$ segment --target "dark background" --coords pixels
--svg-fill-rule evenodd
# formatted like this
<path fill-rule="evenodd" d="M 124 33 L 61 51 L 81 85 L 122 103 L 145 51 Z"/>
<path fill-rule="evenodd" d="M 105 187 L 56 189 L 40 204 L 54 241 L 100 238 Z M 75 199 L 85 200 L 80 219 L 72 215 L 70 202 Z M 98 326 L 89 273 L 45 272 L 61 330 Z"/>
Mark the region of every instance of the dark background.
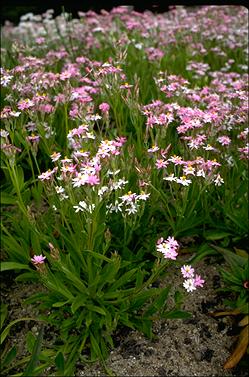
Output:
<path fill-rule="evenodd" d="M 98 14 L 102 8 L 109 11 L 114 7 L 121 5 L 132 5 L 136 11 L 143 11 L 146 9 L 160 13 L 168 11 L 170 5 L 166 2 L 154 1 L 144 1 L 140 2 L 132 1 L 117 1 L 81 0 L 76 1 L 72 0 L 70 1 L 66 0 L 36 1 L 35 0 L 31 1 L 3 0 L 1 3 L 0 21 L 2 25 L 6 19 L 16 24 L 18 23 L 20 16 L 26 13 L 31 12 L 35 14 L 39 14 L 43 13 L 48 9 L 54 9 L 54 16 L 58 15 L 62 13 L 62 8 L 64 8 L 66 12 L 71 13 L 74 18 L 78 16 L 77 12 L 81 11 L 85 12 L 89 10 L 93 10 Z"/>
<path fill-rule="evenodd" d="M 15 24 L 18 24 L 21 15 L 31 12 L 35 14 L 39 14 L 43 13 L 48 9 L 54 9 L 54 16 L 61 14 L 63 7 L 66 12 L 71 13 L 74 18 L 78 16 L 77 12 L 81 11 L 85 12 L 89 10 L 93 10 L 98 14 L 102 8 L 109 11 L 114 7 L 121 5 L 132 5 L 136 11 L 141 12 L 147 9 L 155 13 L 162 13 L 169 10 L 169 6 L 182 5 L 186 6 L 211 5 L 238 5 L 247 6 L 247 0 L 237 1 L 196 1 L 192 3 L 184 1 L 161 1 L 155 0 L 150 1 L 146 0 L 142 1 L 136 1 L 132 0 L 128 1 L 102 0 L 77 0 L 79 1 L 71 0 L 39 0 L 41 1 L 33 0 L 2 0 L 0 10 L 0 22 L 2 26 L 6 20 L 8 20 Z"/>

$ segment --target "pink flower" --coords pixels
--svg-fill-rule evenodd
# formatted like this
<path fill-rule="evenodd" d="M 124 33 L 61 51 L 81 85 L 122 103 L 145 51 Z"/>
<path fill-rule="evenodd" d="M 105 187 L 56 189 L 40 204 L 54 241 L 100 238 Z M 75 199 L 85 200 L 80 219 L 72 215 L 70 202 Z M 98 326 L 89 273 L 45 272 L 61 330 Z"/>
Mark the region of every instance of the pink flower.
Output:
<path fill-rule="evenodd" d="M 159 169 L 167 167 L 168 163 L 168 162 L 162 159 L 157 159 L 156 162 L 156 164 L 155 164 L 158 170 Z"/>
<path fill-rule="evenodd" d="M 100 182 L 98 177 L 95 175 L 88 175 L 87 181 L 86 182 L 91 185 L 93 185 L 91 186 L 99 184 L 99 182 Z"/>
<path fill-rule="evenodd" d="M 109 104 L 104 102 L 99 105 L 99 109 L 104 113 L 108 113 L 110 108 Z"/>
<path fill-rule="evenodd" d="M 32 257 L 31 260 L 34 265 L 36 265 L 43 264 L 45 259 L 47 258 L 41 255 L 34 255 L 33 259 Z"/>
<path fill-rule="evenodd" d="M 43 180 L 41 181 L 48 180 L 52 179 L 53 175 L 57 172 L 58 168 L 56 167 L 52 170 L 48 169 L 50 170 L 47 171 L 38 176 L 38 179 Z"/>
<path fill-rule="evenodd" d="M 177 254 L 178 256 L 177 249 L 179 245 L 177 241 L 173 239 L 175 238 L 173 237 L 168 237 L 166 241 L 162 238 L 160 238 L 157 242 L 157 247 L 156 245 L 157 251 L 162 253 L 166 259 L 169 259 L 176 260 Z"/>
<path fill-rule="evenodd" d="M 221 145 L 226 146 L 224 145 L 229 145 L 231 143 L 231 139 L 227 136 L 221 136 L 218 138 L 218 141 Z"/>
<path fill-rule="evenodd" d="M 33 102 L 29 99 L 24 99 L 23 101 L 23 99 L 19 101 L 17 106 L 19 110 L 24 110 L 29 108 L 33 106 L 34 106 L 34 102 Z"/>
<path fill-rule="evenodd" d="M 194 268 L 191 267 L 191 265 L 183 265 L 185 266 L 181 267 L 181 272 L 184 278 L 193 278 L 194 276 Z"/>
<path fill-rule="evenodd" d="M 147 151 L 150 153 L 153 153 L 159 150 L 159 147 L 157 145 L 153 145 L 151 149 L 150 147 Z"/>
<path fill-rule="evenodd" d="M 205 280 L 201 278 L 201 276 L 196 274 L 195 276 L 194 283 L 195 287 L 203 287 L 203 285 L 205 282 Z"/>

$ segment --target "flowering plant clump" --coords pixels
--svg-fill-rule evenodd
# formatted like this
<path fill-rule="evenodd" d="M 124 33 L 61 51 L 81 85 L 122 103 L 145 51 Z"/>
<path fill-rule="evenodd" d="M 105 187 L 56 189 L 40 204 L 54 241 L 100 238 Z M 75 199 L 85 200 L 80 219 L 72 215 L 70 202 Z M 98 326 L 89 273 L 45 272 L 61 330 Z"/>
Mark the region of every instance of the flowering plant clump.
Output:
<path fill-rule="evenodd" d="M 181 272 L 183 276 L 186 280 L 183 283 L 184 288 L 188 291 L 186 292 L 191 292 L 195 290 L 199 287 L 203 287 L 203 285 L 205 282 L 205 280 L 201 278 L 202 277 L 196 274 L 194 277 L 194 268 L 193 268 L 189 265 L 185 265 L 181 268 Z"/>
<path fill-rule="evenodd" d="M 184 280 L 178 291 L 186 295 L 206 285 L 204 279 L 195 272 L 194 263 L 210 254 L 214 255 L 216 249 L 210 245 L 240 249 L 245 246 L 248 235 L 248 13 L 246 8 L 239 6 L 204 6 L 193 10 L 178 6 L 163 14 L 135 11 L 130 7 L 121 6 L 98 14 L 92 11 L 79 12 L 77 20 L 66 13 L 53 18 L 53 9 L 37 16 L 31 13 L 22 16 L 17 26 L 7 22 L 2 28 L 1 66 L 1 165 L 2 245 L 6 258 L 1 265 L 2 270 L 19 270 L 18 281 L 39 282 L 47 288 L 26 300 L 37 305 L 42 320 L 55 327 L 59 338 L 53 349 L 45 350 L 34 373 L 41 374 L 52 362 L 57 374 L 72 375 L 77 361 L 86 362 L 100 360 L 104 365 L 110 349 L 114 347 L 113 337 L 116 330 L 123 326 L 139 330 L 152 339 L 153 320 L 160 318 L 185 318 L 192 314 L 180 310 L 181 301 L 178 293 L 169 311 L 166 303 L 171 286 L 155 286 L 167 274 L 169 266 L 177 265 Z M 182 266 L 182 254 L 191 253 L 188 264 Z"/>

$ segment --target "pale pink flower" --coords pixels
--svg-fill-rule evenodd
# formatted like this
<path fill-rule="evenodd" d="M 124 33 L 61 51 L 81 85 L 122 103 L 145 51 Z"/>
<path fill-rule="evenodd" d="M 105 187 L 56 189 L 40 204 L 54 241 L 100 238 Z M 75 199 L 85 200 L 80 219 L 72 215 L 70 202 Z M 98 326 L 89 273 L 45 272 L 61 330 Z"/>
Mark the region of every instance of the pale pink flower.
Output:
<path fill-rule="evenodd" d="M 50 170 L 47 171 L 38 176 L 39 179 L 43 181 L 46 180 L 50 180 L 53 176 L 56 171 L 57 173 L 58 168 L 56 167 L 52 170 L 48 169 Z"/>
<path fill-rule="evenodd" d="M 86 182 L 91 185 L 94 186 L 92 185 L 96 185 L 100 183 L 100 181 L 98 177 L 99 176 L 93 175 L 88 175 L 87 181 Z"/>
<path fill-rule="evenodd" d="M 231 143 L 231 139 L 227 136 L 222 136 L 218 137 L 218 142 L 223 146 L 229 145 Z"/>
<path fill-rule="evenodd" d="M 19 110 L 22 110 L 29 109 L 29 108 L 34 106 L 34 102 L 29 99 L 23 99 L 19 101 L 17 106 Z"/>
<path fill-rule="evenodd" d="M 61 155 L 58 151 L 58 153 L 54 152 L 52 153 L 54 154 L 50 155 L 52 161 L 55 162 L 60 159 Z"/>
<path fill-rule="evenodd" d="M 46 257 L 41 255 L 34 255 L 33 259 L 32 257 L 31 260 L 34 265 L 36 265 L 43 264 L 45 259 L 46 259 Z"/>
<path fill-rule="evenodd" d="M 184 166 L 183 171 L 184 175 L 195 175 L 195 168 L 190 165 L 189 165 L 185 167 Z"/>
<path fill-rule="evenodd" d="M 184 278 L 193 278 L 194 276 L 194 267 L 193 269 L 191 265 L 183 265 L 181 268 L 181 272 Z"/>
<path fill-rule="evenodd" d="M 153 145 L 152 148 L 148 149 L 148 151 L 149 153 L 153 153 L 159 150 L 159 147 L 157 145 Z"/>
<path fill-rule="evenodd" d="M 173 238 L 175 237 L 168 237 L 166 241 L 162 238 L 158 239 L 156 247 L 157 251 L 162 253 L 166 259 L 169 259 L 176 260 L 177 254 L 178 256 L 177 250 L 179 246 L 178 242 Z"/>
<path fill-rule="evenodd" d="M 158 169 L 159 169 L 167 167 L 168 163 L 166 160 L 161 159 L 157 159 L 156 162 L 156 164 L 155 164 L 157 168 Z"/>

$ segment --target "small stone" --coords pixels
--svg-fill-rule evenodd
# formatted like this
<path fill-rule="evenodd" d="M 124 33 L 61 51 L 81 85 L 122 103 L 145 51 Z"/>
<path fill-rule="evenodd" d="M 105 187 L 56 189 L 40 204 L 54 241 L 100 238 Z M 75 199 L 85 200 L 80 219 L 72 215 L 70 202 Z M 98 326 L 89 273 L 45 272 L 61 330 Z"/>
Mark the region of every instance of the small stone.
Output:
<path fill-rule="evenodd" d="M 161 376 L 166 376 L 167 374 L 166 370 L 164 369 L 166 368 L 161 367 L 160 366 L 157 370 L 158 375 Z"/>
<path fill-rule="evenodd" d="M 201 361 L 204 361 L 211 362 L 214 352 L 214 351 L 210 349 L 206 349 L 203 353 L 202 351 L 201 357 Z"/>

